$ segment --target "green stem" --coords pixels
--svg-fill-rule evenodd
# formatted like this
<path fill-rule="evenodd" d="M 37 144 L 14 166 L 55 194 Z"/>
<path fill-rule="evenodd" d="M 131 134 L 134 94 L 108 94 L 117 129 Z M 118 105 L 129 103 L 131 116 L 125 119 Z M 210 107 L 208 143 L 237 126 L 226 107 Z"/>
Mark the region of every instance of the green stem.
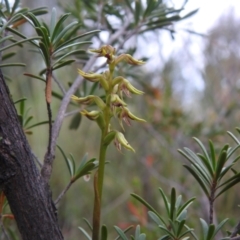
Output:
<path fill-rule="evenodd" d="M 94 200 L 93 221 L 93 229 L 92 240 L 99 240 L 99 236 L 101 221 L 101 208 L 102 194 L 104 177 L 105 163 L 106 157 L 107 145 L 104 144 L 104 139 L 108 132 L 108 128 L 111 117 L 110 114 L 110 108 L 107 103 L 107 106 L 104 112 L 105 122 L 105 127 L 106 128 L 102 129 L 102 132 L 99 155 L 99 163 L 98 170 L 95 175 L 94 182 L 94 191 L 95 195 Z"/>
<path fill-rule="evenodd" d="M 112 92 L 112 84 L 111 84 L 113 76 L 113 72 L 114 66 L 111 67 L 109 66 L 110 75 L 109 80 L 109 89 L 106 93 L 106 97 L 107 101 L 106 103 L 106 107 L 103 112 L 105 122 L 105 126 L 102 130 L 101 140 L 99 154 L 99 166 L 94 178 L 94 199 L 93 220 L 93 225 L 92 240 L 99 240 L 100 233 L 101 219 L 101 208 L 102 194 L 104 178 L 105 163 L 106 157 L 107 145 L 104 144 L 104 140 L 107 134 L 108 134 L 108 130 L 112 114 L 111 113 L 110 100 L 110 96 Z"/>

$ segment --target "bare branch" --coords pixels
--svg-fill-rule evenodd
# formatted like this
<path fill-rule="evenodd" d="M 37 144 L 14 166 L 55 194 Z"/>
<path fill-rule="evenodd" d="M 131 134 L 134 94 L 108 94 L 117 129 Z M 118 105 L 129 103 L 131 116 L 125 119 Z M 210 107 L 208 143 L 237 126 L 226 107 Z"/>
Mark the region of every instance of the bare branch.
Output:
<path fill-rule="evenodd" d="M 60 194 L 57 198 L 54 203 L 55 203 L 56 206 L 62 198 L 71 186 L 73 182 L 71 180 L 66 187 Z"/>
<path fill-rule="evenodd" d="M 230 238 L 235 240 L 238 239 L 238 238 L 232 238 L 235 237 L 240 230 L 240 220 L 234 229 L 230 237 L 232 237 Z M 240 236 L 239 238 L 240 239 Z"/>

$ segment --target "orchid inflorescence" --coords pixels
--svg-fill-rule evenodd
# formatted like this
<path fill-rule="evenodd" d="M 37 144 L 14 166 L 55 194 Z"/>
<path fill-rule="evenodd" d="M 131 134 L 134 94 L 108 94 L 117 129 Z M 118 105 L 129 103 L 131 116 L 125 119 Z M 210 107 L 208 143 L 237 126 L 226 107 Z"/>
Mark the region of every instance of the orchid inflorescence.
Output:
<path fill-rule="evenodd" d="M 88 105 L 92 103 L 96 104 L 99 110 L 88 111 L 85 109 L 80 112 L 81 114 L 85 116 L 89 119 L 97 122 L 99 126 L 104 133 L 106 140 L 105 142 L 107 145 L 114 140 L 114 143 L 118 150 L 121 150 L 121 146 L 133 151 L 134 150 L 129 144 L 125 138 L 123 133 L 116 130 L 112 130 L 110 126 L 110 121 L 112 117 L 118 118 L 120 125 L 124 132 L 123 121 L 129 126 L 131 125 L 131 120 L 133 120 L 141 122 L 145 122 L 145 120 L 137 117 L 129 110 L 126 103 L 123 98 L 124 93 L 127 97 L 131 97 L 131 94 L 143 95 L 143 92 L 137 89 L 131 84 L 129 80 L 121 76 L 114 77 L 114 72 L 116 65 L 123 61 L 131 65 L 141 65 L 145 63 L 140 60 L 134 59 L 131 55 L 127 54 L 122 54 L 118 56 L 115 55 L 116 51 L 112 46 L 108 45 L 104 45 L 99 49 L 91 49 L 89 52 L 98 53 L 98 57 L 105 57 L 107 60 L 108 70 L 100 74 L 98 73 L 87 73 L 79 69 L 78 71 L 80 75 L 88 81 L 93 82 L 99 82 L 100 86 L 105 90 L 105 100 L 95 95 L 91 95 L 84 97 L 79 98 L 73 95 L 71 98 L 78 103 Z"/>

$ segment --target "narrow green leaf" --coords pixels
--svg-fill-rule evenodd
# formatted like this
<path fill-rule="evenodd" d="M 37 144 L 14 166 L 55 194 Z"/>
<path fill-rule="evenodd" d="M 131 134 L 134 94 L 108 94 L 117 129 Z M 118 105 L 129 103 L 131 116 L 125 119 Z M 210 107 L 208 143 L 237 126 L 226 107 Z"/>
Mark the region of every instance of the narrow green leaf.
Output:
<path fill-rule="evenodd" d="M 148 211 L 148 214 L 151 219 L 158 225 L 161 225 L 165 223 L 162 223 L 161 219 L 153 212 L 152 211 Z"/>
<path fill-rule="evenodd" d="M 6 60 L 10 58 L 15 55 L 17 54 L 14 52 L 9 52 L 11 53 L 4 54 L 2 57 L 2 61 Z"/>
<path fill-rule="evenodd" d="M 135 0 L 135 9 L 134 14 L 135 22 L 136 26 L 138 24 L 141 13 L 141 0 Z"/>
<path fill-rule="evenodd" d="M 192 11 L 185 15 L 186 16 L 181 17 L 181 20 L 183 20 L 192 16 L 197 13 L 199 9 L 196 9 Z"/>
<path fill-rule="evenodd" d="M 150 15 L 152 11 L 156 9 L 157 6 L 156 6 L 158 2 L 159 1 L 153 0 L 149 0 L 147 4 L 147 7 L 143 15 L 143 18 L 145 18 L 149 15 Z"/>
<path fill-rule="evenodd" d="M 228 130 L 227 132 L 235 142 L 239 145 L 240 145 L 240 141 L 234 136 L 235 135 L 230 132 Z"/>
<path fill-rule="evenodd" d="M 33 119 L 33 116 L 29 116 L 23 123 L 23 126 L 26 127 L 29 122 Z"/>
<path fill-rule="evenodd" d="M 215 171 L 216 165 L 216 159 L 214 146 L 212 141 L 210 139 L 209 141 L 209 145 L 211 156 L 212 163 L 213 167 L 214 172 Z"/>
<path fill-rule="evenodd" d="M 142 198 L 136 194 L 132 193 L 130 195 L 136 199 L 150 210 L 156 214 L 162 222 L 166 225 L 166 224 L 165 222 L 155 209 Z"/>
<path fill-rule="evenodd" d="M 8 0 L 4 0 L 6 9 L 7 9 L 7 12 L 10 13 L 10 8 L 9 1 Z"/>
<path fill-rule="evenodd" d="M 36 36 L 38 37 L 32 37 L 27 39 L 21 40 L 12 44 L 6 46 L 1 48 L 0 51 L 1 52 L 8 49 L 18 45 L 20 44 L 31 40 L 40 39 L 40 37 Z"/>
<path fill-rule="evenodd" d="M 170 215 L 170 205 L 167 197 L 164 192 L 161 188 L 159 188 L 160 194 L 161 194 L 164 201 L 165 209 L 167 210 L 168 218 Z"/>
<path fill-rule="evenodd" d="M 29 77 L 34 78 L 41 81 L 45 82 L 47 81 L 43 78 L 39 76 L 28 73 L 24 73 L 24 75 Z"/>
<path fill-rule="evenodd" d="M 29 11 L 36 16 L 42 15 L 48 13 L 48 8 L 46 7 L 38 7 L 40 8 L 36 8 Z"/>
<path fill-rule="evenodd" d="M 30 126 L 25 129 L 30 129 L 34 127 L 42 125 L 47 124 L 50 122 L 48 121 L 44 121 L 37 123 Z"/>
<path fill-rule="evenodd" d="M 70 152 L 69 156 L 70 154 L 70 159 L 72 167 L 72 172 L 71 173 L 73 174 L 71 174 L 73 177 L 76 171 L 75 160 L 72 154 Z"/>
<path fill-rule="evenodd" d="M 223 193 L 235 185 L 240 182 L 240 178 L 239 174 L 237 177 L 235 177 L 236 175 L 230 179 L 232 180 L 230 181 L 229 182 L 216 196 L 215 199 L 221 195 Z M 225 186 L 225 183 L 224 184 Z"/>
<path fill-rule="evenodd" d="M 223 178 L 225 174 L 229 171 L 234 164 L 230 164 L 230 165 L 222 169 L 222 171 L 219 176 L 219 181 Z M 240 156 L 239 157 L 240 159 Z"/>
<path fill-rule="evenodd" d="M 80 125 L 82 119 L 82 115 L 80 113 L 76 113 L 78 114 L 75 114 L 70 123 L 69 128 L 69 129 L 74 130 L 78 129 L 78 128 Z"/>
<path fill-rule="evenodd" d="M 40 47 L 43 59 L 45 61 L 46 67 L 50 67 L 49 68 L 51 67 L 50 59 L 50 55 L 48 47 L 42 42 L 39 42 L 39 47 Z"/>
<path fill-rule="evenodd" d="M 78 228 L 84 235 L 88 240 L 92 240 L 92 239 L 89 235 L 83 228 L 79 227 Z"/>
<path fill-rule="evenodd" d="M 208 225 L 204 219 L 200 218 L 200 221 L 202 226 L 203 232 L 204 240 L 206 240 L 207 235 L 208 233 L 208 229 L 209 229 Z"/>
<path fill-rule="evenodd" d="M 227 158 L 227 153 L 228 152 L 225 151 L 221 152 L 221 153 L 218 159 L 216 169 L 215 178 L 217 181 L 223 169 L 225 162 L 226 164 Z"/>
<path fill-rule="evenodd" d="M 178 150 L 179 154 L 180 153 L 193 164 L 199 163 L 198 164 L 204 172 L 206 174 L 210 177 L 208 178 L 211 178 L 208 171 L 207 170 L 205 166 L 199 157 L 191 150 L 187 148 L 184 148 L 185 152 L 181 151 L 183 150 Z"/>
<path fill-rule="evenodd" d="M 182 195 L 179 195 L 176 200 L 175 206 L 177 211 L 178 211 L 178 209 L 180 206 L 182 202 Z"/>
<path fill-rule="evenodd" d="M 227 219 L 229 218 L 225 219 L 219 223 L 215 230 L 214 235 L 215 237 L 216 235 L 219 231 L 220 230 L 221 230 L 224 225 L 229 219 Z"/>
<path fill-rule="evenodd" d="M 70 14 L 71 13 L 67 13 L 62 16 L 60 18 L 56 24 L 54 28 L 53 32 L 51 36 L 51 42 L 52 42 L 54 41 L 62 26 L 64 21 L 67 19 Z"/>
<path fill-rule="evenodd" d="M 199 152 L 197 155 L 202 161 L 206 167 L 211 177 L 213 177 L 214 173 L 213 164 L 212 165 L 208 159 L 207 161 L 207 158 L 201 154 Z"/>
<path fill-rule="evenodd" d="M 181 211 L 187 210 L 187 209 L 193 202 L 196 198 L 194 197 L 190 199 L 185 203 L 181 206 L 177 212 L 177 216 L 178 216 L 183 212 Z"/>
<path fill-rule="evenodd" d="M 173 233 L 167 228 L 160 225 L 159 228 L 162 229 L 165 233 L 169 235 L 169 237 L 172 237 L 169 239 L 173 238 L 171 239 L 175 239 L 175 237 Z"/>
<path fill-rule="evenodd" d="M 85 33 L 72 38 L 65 41 L 63 42 L 65 43 L 63 43 L 56 48 L 56 50 L 68 45 L 74 41 L 80 38 L 93 34 L 100 32 L 100 30 L 92 30 L 94 31 L 90 31 Z"/>
<path fill-rule="evenodd" d="M 68 159 L 62 148 L 58 145 L 57 146 L 61 153 L 64 159 L 69 171 L 71 178 L 72 176 L 72 168 L 71 163 Z"/>
<path fill-rule="evenodd" d="M 227 159 L 229 159 L 232 155 L 234 153 L 240 148 L 240 145 L 238 145 L 233 148 L 228 149 L 227 154 Z"/>
<path fill-rule="evenodd" d="M 213 165 L 212 164 L 212 162 L 208 154 L 206 149 L 202 143 L 199 139 L 194 137 L 193 139 L 196 141 L 202 150 L 206 159 L 208 160 L 209 164 Z"/>
<path fill-rule="evenodd" d="M 56 13 L 56 8 L 52 8 L 51 16 L 50 27 L 50 36 L 52 37 L 54 29 L 56 25 L 56 16 L 57 18 Z"/>
<path fill-rule="evenodd" d="M 15 0 L 14 3 L 13 7 L 12 8 L 11 15 L 13 15 L 14 14 L 16 10 L 19 5 L 20 0 Z"/>
<path fill-rule="evenodd" d="M 78 42 L 67 45 L 64 44 L 64 46 L 60 48 L 57 47 L 54 52 L 53 55 L 53 56 L 62 51 L 69 48 L 85 44 L 89 44 L 93 43 L 89 41 L 86 41 L 82 42 Z"/>
<path fill-rule="evenodd" d="M 133 228 L 133 225 L 132 225 L 128 227 L 123 231 L 125 233 L 129 231 L 129 230 Z M 114 239 L 116 240 L 120 239 L 120 236 L 119 236 Z"/>
<path fill-rule="evenodd" d="M 107 240 L 108 234 L 107 228 L 104 224 L 101 229 L 101 240 Z"/>
<path fill-rule="evenodd" d="M 73 27 L 77 25 L 78 25 L 80 24 L 76 21 L 75 21 L 71 23 L 64 28 L 55 38 L 55 39 L 52 40 L 53 46 L 55 47 L 59 44 L 61 44 L 61 41 L 65 34 Z"/>
<path fill-rule="evenodd" d="M 197 181 L 208 198 L 209 196 L 209 194 L 206 186 L 200 177 L 194 172 L 192 168 L 186 165 L 183 165 L 193 176 Z"/>
<path fill-rule="evenodd" d="M 173 221 L 175 213 L 175 209 L 176 197 L 176 192 L 175 188 L 172 188 L 171 195 L 170 211 L 170 216 L 169 216 L 172 221 Z"/>
<path fill-rule="evenodd" d="M 57 60 L 53 65 L 53 67 L 63 60 L 65 58 L 71 55 L 78 54 L 79 53 L 83 53 L 86 51 L 82 50 L 75 50 L 71 51 L 65 54 L 61 57 L 57 59 Z"/>
<path fill-rule="evenodd" d="M 177 229 L 176 236 L 179 237 L 183 228 L 185 224 L 185 220 L 182 220 L 179 224 Z M 179 239 L 181 239 L 180 237 Z M 188 231 L 187 230 L 187 232 L 188 232 Z"/>
<path fill-rule="evenodd" d="M 184 239 L 188 240 L 186 239 L 189 239 L 189 237 L 183 239 L 184 236 L 189 233 L 193 234 L 191 233 L 193 233 L 193 229 L 188 229 L 190 230 L 187 230 L 180 235 L 179 238 L 180 239 L 184 240 Z M 195 239 L 197 239 L 196 237 Z M 186 225 L 185 224 L 185 226 L 186 226 Z M 196 235 L 195 234 L 195 236 L 196 236 Z"/>
<path fill-rule="evenodd" d="M 76 171 L 76 172 L 73 178 L 74 178 L 74 182 L 75 181 L 80 178 L 84 176 L 85 175 L 90 174 L 90 172 L 96 168 L 97 168 L 98 164 L 98 162 L 94 161 L 97 159 L 93 158 L 89 160 L 88 160 L 86 164 L 83 165 L 85 166 L 81 166 L 81 164 Z"/>
<path fill-rule="evenodd" d="M 210 224 L 209 227 L 207 235 L 206 240 L 212 240 L 214 236 L 215 229 L 215 225 L 214 224 Z"/>
<path fill-rule="evenodd" d="M 60 68 L 71 64 L 72 63 L 76 61 L 74 60 L 68 60 L 64 61 L 56 65 L 52 70 L 55 70 Z"/>
<path fill-rule="evenodd" d="M 208 186 L 210 187 L 212 183 L 212 179 L 207 172 L 206 174 L 203 169 L 197 164 L 192 164 L 191 166 L 193 170 L 194 171 L 195 171 L 198 176 L 203 180 L 207 187 Z"/>
<path fill-rule="evenodd" d="M 17 100 L 13 103 L 15 104 L 19 103 L 23 101 L 26 101 L 28 99 L 26 98 L 22 98 Z"/>
<path fill-rule="evenodd" d="M 2 43 L 7 40 L 13 39 L 13 36 L 12 35 L 8 35 L 10 36 L 3 37 L 0 39 L 0 43 Z"/>
<path fill-rule="evenodd" d="M 33 23 L 35 27 L 39 27 L 40 29 L 41 25 L 40 22 L 38 20 L 32 12 L 28 12 L 27 16 L 22 15 L 24 16 L 23 17 L 27 19 L 30 23 L 32 22 Z M 30 22 L 29 20 L 30 18 Z"/>
<path fill-rule="evenodd" d="M 93 83 L 93 84 L 90 90 L 88 95 L 93 95 L 99 84 L 100 83 L 97 82 Z"/>
<path fill-rule="evenodd" d="M 114 227 L 115 229 L 119 235 L 122 240 L 128 240 L 127 237 L 123 231 L 123 229 L 122 231 L 119 227 L 115 226 Z"/>
<path fill-rule="evenodd" d="M 141 234 L 140 230 L 140 226 L 138 224 L 135 230 L 135 239 L 138 239 L 140 234 Z"/>
<path fill-rule="evenodd" d="M 0 64 L 0 68 L 7 67 L 25 67 L 26 65 L 27 64 L 19 63 L 8 63 L 4 64 Z"/>
<path fill-rule="evenodd" d="M 86 223 L 92 233 L 93 228 L 89 221 L 85 218 L 83 218 L 84 222 Z"/>

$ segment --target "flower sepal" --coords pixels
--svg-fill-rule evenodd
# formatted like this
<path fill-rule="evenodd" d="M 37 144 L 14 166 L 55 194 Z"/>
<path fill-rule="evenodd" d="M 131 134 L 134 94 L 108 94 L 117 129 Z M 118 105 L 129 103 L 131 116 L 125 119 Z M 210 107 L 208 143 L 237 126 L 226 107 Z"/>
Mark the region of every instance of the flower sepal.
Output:
<path fill-rule="evenodd" d="M 143 65 L 145 62 L 141 60 L 138 60 L 134 58 L 129 54 L 122 54 L 120 55 L 114 59 L 114 63 L 117 65 L 119 62 L 124 61 L 131 65 Z"/>
<path fill-rule="evenodd" d="M 131 124 L 130 120 L 134 120 L 140 122 L 145 122 L 147 121 L 143 119 L 136 116 L 132 113 L 130 111 L 127 107 L 123 107 L 118 109 L 118 113 L 117 113 L 118 115 L 119 123 L 123 130 L 124 130 L 123 124 L 123 120 L 128 126 L 131 126 Z"/>
<path fill-rule="evenodd" d="M 90 104 L 94 102 L 95 102 L 98 107 L 102 110 L 106 107 L 106 105 L 103 100 L 99 97 L 94 95 L 89 95 L 85 97 L 78 98 L 77 96 L 73 95 L 72 95 L 71 99 L 78 103 L 83 104 L 89 105 Z"/>
<path fill-rule="evenodd" d="M 125 138 L 124 134 L 120 132 L 116 131 L 115 140 L 114 138 L 114 143 L 116 147 L 120 152 L 121 150 L 121 146 L 125 147 L 125 148 L 134 152 L 135 152 L 135 151 L 128 142 Z"/>

